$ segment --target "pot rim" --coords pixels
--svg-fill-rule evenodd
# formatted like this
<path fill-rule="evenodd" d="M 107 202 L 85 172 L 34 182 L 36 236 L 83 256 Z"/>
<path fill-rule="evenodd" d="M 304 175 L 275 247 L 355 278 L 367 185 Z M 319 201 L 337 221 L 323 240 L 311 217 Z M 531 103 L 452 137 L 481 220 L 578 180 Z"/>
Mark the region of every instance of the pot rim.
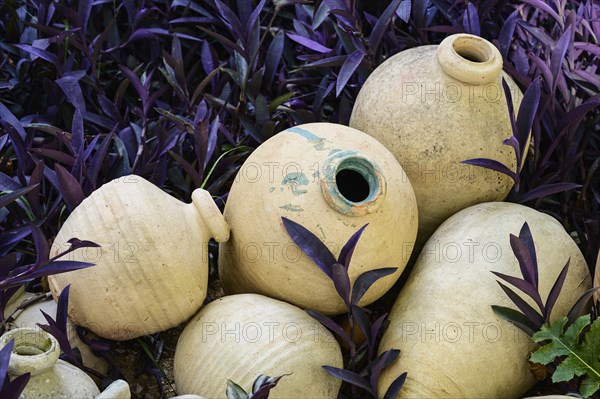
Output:
<path fill-rule="evenodd" d="M 464 83 L 478 85 L 494 82 L 498 77 L 502 71 L 503 63 L 502 57 L 498 49 L 490 42 L 478 36 L 467 34 L 455 34 L 448 37 L 441 42 L 436 51 L 438 63 L 443 71 L 448 75 Z"/>
<path fill-rule="evenodd" d="M 339 212 L 351 216 L 363 216 L 375 212 L 381 205 L 384 202 L 387 190 L 387 183 L 378 165 L 370 158 L 356 151 L 347 150 L 335 152 L 326 159 L 323 166 L 320 182 L 321 189 L 323 196 L 328 204 L 334 209 Z M 369 190 L 368 194 L 364 199 L 357 201 L 353 201 L 345 196 L 338 186 L 337 177 L 339 172 L 346 170 L 355 172 L 363 178 L 368 185 Z"/>
<path fill-rule="evenodd" d="M 16 328 L 7 332 L 0 337 L 0 347 L 6 346 L 10 341 L 14 340 L 14 345 L 11 354 L 8 369 L 9 376 L 18 376 L 29 372 L 32 376 L 40 374 L 54 367 L 60 356 L 60 347 L 57 339 L 50 334 L 43 330 L 35 328 Z M 19 351 L 30 352 L 40 352 L 38 353 L 19 353 Z"/>

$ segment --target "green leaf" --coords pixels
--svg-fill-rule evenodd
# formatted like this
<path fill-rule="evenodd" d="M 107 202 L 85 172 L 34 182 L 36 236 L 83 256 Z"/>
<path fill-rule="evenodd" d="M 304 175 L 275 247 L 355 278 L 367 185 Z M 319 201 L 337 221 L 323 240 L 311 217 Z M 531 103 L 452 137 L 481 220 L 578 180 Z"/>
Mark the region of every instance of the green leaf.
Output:
<path fill-rule="evenodd" d="M 583 332 L 590 324 L 590 314 L 580 317 L 565 330 L 568 321 L 567 316 L 549 325 L 544 325 L 539 332 L 535 333 L 531 338 L 538 343 L 546 343 L 530 356 L 530 360 L 534 363 L 548 364 L 559 358 L 565 357 L 558 366 L 552 376 L 552 382 L 559 382 L 569 381 L 576 377 L 586 376 L 580 387 L 580 392 L 583 397 L 589 397 L 600 389 L 600 321 L 596 319 L 582 339 Z"/>

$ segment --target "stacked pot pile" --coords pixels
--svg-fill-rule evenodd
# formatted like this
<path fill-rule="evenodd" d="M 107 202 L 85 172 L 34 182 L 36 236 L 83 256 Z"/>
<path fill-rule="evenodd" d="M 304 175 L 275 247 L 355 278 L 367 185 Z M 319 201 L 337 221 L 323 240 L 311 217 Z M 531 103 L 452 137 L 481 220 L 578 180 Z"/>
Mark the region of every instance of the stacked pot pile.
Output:
<path fill-rule="evenodd" d="M 502 70 L 502 58 L 494 46 L 481 38 L 463 34 L 450 36 L 438 46 L 424 46 L 402 52 L 383 63 L 368 79 L 356 100 L 349 127 L 330 123 L 315 123 L 292 127 L 266 141 L 248 157 L 232 185 L 223 216 L 207 191 L 199 189 L 192 194 L 192 205 L 179 202 L 140 177 L 132 176 L 108 183 L 92 194 L 68 218 L 55 240 L 59 245 L 74 237 L 97 242 L 99 250 L 76 249 L 71 258 L 96 263 L 93 267 L 50 277 L 49 282 L 55 299 L 70 284 L 69 314 L 73 322 L 111 340 L 125 340 L 169 329 L 187 321 L 176 350 L 174 371 L 177 393 L 224 398 L 228 379 L 248 388 L 259 374 L 286 375 L 272 392 L 271 398 L 336 398 L 341 384 L 320 366 L 344 367 L 340 346 L 329 331 L 303 311 L 309 308 L 333 316 L 346 311 L 331 279 L 290 239 L 282 218 L 296 222 L 314 234 L 337 257 L 347 239 L 366 224 L 349 266 L 350 283 L 365 271 L 394 266 L 397 271 L 377 281 L 360 300 L 361 307 L 380 299 L 397 281 L 416 248 L 422 250 L 390 314 L 390 323 L 378 350 L 401 349 L 400 358 L 383 372 L 379 392 L 384 392 L 401 370 L 409 373 L 400 397 L 518 397 L 534 384 L 527 360 L 532 341 L 492 312 L 491 305 L 511 306 L 491 271 L 517 276 L 520 267 L 512 254 L 509 237 L 527 223 L 536 241 L 540 292 L 546 296 L 568 257 L 571 265 L 553 317 L 564 317 L 570 304 L 591 285 L 583 255 L 558 222 L 530 208 L 504 202 L 513 181 L 501 173 L 463 164 L 466 159 L 487 158 L 499 161 L 515 172 L 517 167 L 514 151 L 501 143 L 512 135 L 502 82 L 503 77 L 513 92 L 513 106 L 518 109 L 521 95 L 513 81 Z M 228 295 L 203 307 L 208 284 L 208 240 L 220 241 L 218 272 Z"/>

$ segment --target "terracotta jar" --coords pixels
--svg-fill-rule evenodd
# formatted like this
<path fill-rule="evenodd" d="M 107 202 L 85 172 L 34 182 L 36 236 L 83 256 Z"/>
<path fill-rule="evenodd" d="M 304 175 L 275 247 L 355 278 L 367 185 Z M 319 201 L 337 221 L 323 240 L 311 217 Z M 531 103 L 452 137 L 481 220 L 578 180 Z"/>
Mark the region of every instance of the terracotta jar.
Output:
<path fill-rule="evenodd" d="M 568 259 L 570 264 L 561 293 L 551 315 L 553 320 L 564 317 L 583 292 L 591 287 L 591 278 L 584 258 L 576 244 L 558 221 L 547 215 L 528 207 L 512 203 L 493 202 L 472 206 L 457 213 L 444 222 L 428 241 L 420 255 L 406 285 L 402 289 L 389 315 L 390 324 L 381 341 L 379 352 L 392 348 L 402 349 L 399 359 L 384 370 L 379 381 L 379 392 L 384 392 L 399 373 L 408 370 L 408 377 L 400 393 L 399 398 L 519 398 L 538 381 L 530 370 L 529 357 L 536 346 L 528 335 L 509 322 L 497 316 L 490 306 L 495 305 L 517 309 L 498 284 L 493 271 L 521 278 L 520 266 L 510 246 L 510 233 L 518 237 L 525 221 L 529 227 L 535 244 L 539 275 L 539 291 L 544 302 Z M 521 291 L 503 282 L 536 307 Z"/>
<path fill-rule="evenodd" d="M 283 300 L 303 308 L 309 308 L 330 314 L 340 313 L 346 310 L 332 282 L 292 241 L 282 223 L 282 216 L 302 225 L 327 245 L 334 255 L 338 256 L 343 245 L 359 228 L 368 223 L 356 248 L 349 270 L 352 283 L 360 274 L 372 269 L 397 266 L 397 272 L 378 281 L 364 296 L 361 304 L 366 305 L 381 297 L 395 282 L 404 268 L 413 248 L 417 226 L 417 213 L 414 193 L 405 173 L 392 154 L 380 143 L 364 133 L 345 126 L 327 123 L 311 123 L 287 129 L 268 140 L 253 152 L 242 166 L 231 188 L 224 215 L 232 230 L 232 240 L 221 244 L 219 254 L 219 272 L 227 293 L 252 292 Z"/>
<path fill-rule="evenodd" d="M 422 46 L 400 52 L 382 63 L 369 77 L 359 92 L 351 115 L 350 126 L 363 131 L 383 143 L 396 157 L 406 172 L 414 188 L 419 209 L 419 244 L 423 243 L 444 220 L 460 210 L 478 203 L 505 199 L 514 183 L 507 175 L 476 166 L 461 163 L 461 161 L 476 158 L 487 158 L 499 161 L 514 171 L 516 167 L 515 155 L 512 148 L 501 143 L 512 134 L 508 110 L 502 84 L 502 78 L 506 79 L 511 89 L 514 108 L 517 113 L 522 95 L 515 83 L 502 69 L 502 57 L 494 45 L 479 37 L 466 34 L 448 36 L 440 45 Z"/>
<path fill-rule="evenodd" d="M 37 324 L 48 324 L 42 313 L 42 311 L 56 319 L 57 305 L 51 298 L 35 302 L 29 305 L 24 309 L 17 312 L 14 319 L 11 324 L 16 328 L 39 328 Z M 108 363 L 102 358 L 97 356 L 92 352 L 91 348 L 82 341 L 76 331 L 76 326 L 69 318 L 67 322 L 68 338 L 71 346 L 78 348 L 81 354 L 84 365 L 93 369 L 102 374 L 106 373 L 108 369 Z M 25 292 L 17 299 L 18 305 L 25 300 L 32 298 L 33 294 Z"/>
<path fill-rule="evenodd" d="M 11 379 L 26 373 L 30 371 L 31 377 L 20 398 L 24 399 L 69 398 L 93 399 L 101 393 L 92 379 L 84 372 L 76 367 L 59 359 L 60 349 L 58 342 L 53 336 L 39 329 L 19 328 L 5 333 L 0 339 L 0 346 L 3 347 L 11 341 L 15 341 L 8 368 L 8 374 Z"/>
<path fill-rule="evenodd" d="M 322 369 L 323 364 L 343 368 L 341 349 L 331 333 L 301 309 L 287 303 L 256 294 L 241 294 L 224 297 L 210 303 L 191 319 L 179 338 L 174 359 L 174 378 L 178 394 L 190 394 L 203 395 L 209 398 L 225 398 L 228 378 L 242 387 L 251 387 L 256 378 L 261 374 L 276 376 L 287 374 L 271 392 L 269 398 L 301 399 L 308 398 L 335 399 L 341 383 Z"/>
<path fill-rule="evenodd" d="M 101 248 L 80 248 L 64 258 L 95 263 L 93 267 L 49 277 L 49 285 L 56 299 L 64 287 L 70 284 L 69 315 L 75 323 L 91 330 L 99 336 L 115 340 L 126 340 L 175 327 L 190 318 L 201 306 L 206 296 L 208 279 L 208 259 L 207 244 L 212 237 L 221 242 L 228 239 L 229 229 L 208 191 L 197 189 L 192 194 L 192 204 L 185 204 L 170 196 L 143 178 L 131 175 L 107 183 L 82 202 L 67 219 L 56 238 L 52 251 L 53 256 L 68 247 L 67 241 L 73 237 L 98 243 Z"/>

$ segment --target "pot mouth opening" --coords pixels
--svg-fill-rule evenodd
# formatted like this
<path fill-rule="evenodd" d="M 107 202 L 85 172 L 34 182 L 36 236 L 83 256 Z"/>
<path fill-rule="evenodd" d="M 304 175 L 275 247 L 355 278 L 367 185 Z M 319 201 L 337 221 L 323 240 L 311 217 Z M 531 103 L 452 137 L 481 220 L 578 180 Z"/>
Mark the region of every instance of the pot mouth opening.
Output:
<path fill-rule="evenodd" d="M 361 216 L 374 212 L 385 199 L 386 182 L 377 164 L 365 156 L 352 151 L 340 151 L 331 155 L 325 162 L 321 184 L 323 196 L 329 205 L 337 211 L 352 216 Z"/>
<path fill-rule="evenodd" d="M 471 84 L 480 85 L 495 82 L 502 70 L 502 57 L 498 49 L 490 42 L 480 37 L 468 34 L 456 34 L 447 37 L 441 42 L 436 51 L 438 63 L 443 71 L 452 78 L 467 84 Z"/>
<path fill-rule="evenodd" d="M 486 42 L 477 40 L 468 40 L 458 37 L 452 44 L 454 51 L 461 57 L 467 61 L 475 63 L 482 63 L 487 62 L 493 59 L 494 55 L 492 51 L 489 47 Z"/>
<path fill-rule="evenodd" d="M 15 342 L 15 345 L 12 352 L 20 356 L 34 356 L 46 353 L 52 348 L 52 341 L 48 338 L 44 340 L 38 340 L 34 341 L 30 340 L 23 342 Z"/>
<path fill-rule="evenodd" d="M 58 342 L 53 336 L 43 330 L 31 328 L 16 328 L 5 333 L 0 339 L 0 344 L 2 347 L 8 344 L 13 339 L 14 345 L 12 349 L 8 371 L 12 375 L 20 375 L 29 372 L 33 375 L 37 375 L 47 369 L 54 366 L 60 355 L 60 350 Z"/>
<path fill-rule="evenodd" d="M 345 198 L 348 202 L 359 204 L 372 200 L 377 193 L 379 188 L 379 183 L 373 165 L 364 159 L 356 157 L 344 159 L 338 166 L 335 177 L 335 182 L 340 195 Z"/>

